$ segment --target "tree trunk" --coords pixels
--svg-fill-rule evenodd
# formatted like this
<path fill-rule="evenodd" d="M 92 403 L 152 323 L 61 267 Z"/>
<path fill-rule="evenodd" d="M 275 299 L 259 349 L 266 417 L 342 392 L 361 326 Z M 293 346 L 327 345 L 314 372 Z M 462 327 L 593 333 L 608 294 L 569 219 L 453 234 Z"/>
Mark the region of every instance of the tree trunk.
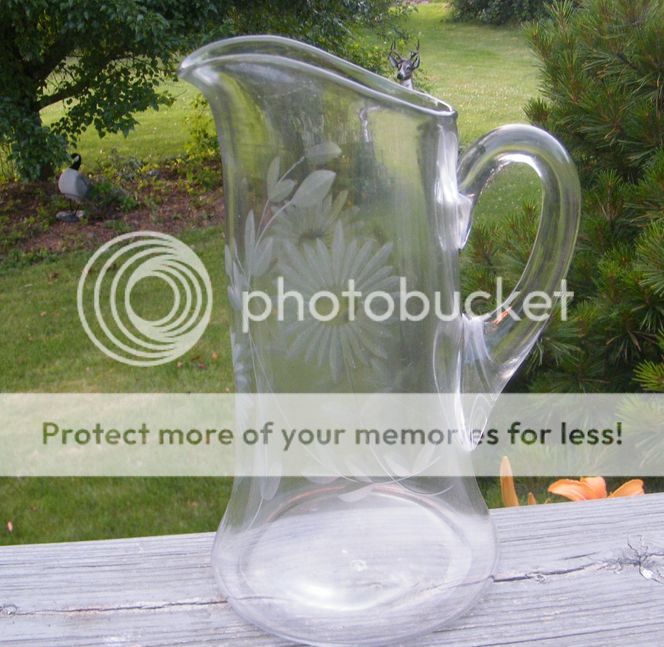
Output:
<path fill-rule="evenodd" d="M 37 101 L 33 101 L 31 107 L 32 117 L 34 125 L 35 134 L 39 133 L 37 139 L 44 142 L 43 149 L 43 154 L 39 166 L 39 171 L 37 174 L 38 179 L 45 182 L 53 178 L 55 171 L 50 153 L 48 150 L 48 142 L 49 138 L 44 129 L 44 123 L 42 120 Z"/>
<path fill-rule="evenodd" d="M 23 180 L 38 180 L 47 181 L 52 179 L 55 173 L 54 160 L 61 156 L 61 142 L 43 125 L 37 101 L 34 97 L 26 97 L 23 101 L 17 102 L 12 139 L 12 154 L 17 171 Z"/>

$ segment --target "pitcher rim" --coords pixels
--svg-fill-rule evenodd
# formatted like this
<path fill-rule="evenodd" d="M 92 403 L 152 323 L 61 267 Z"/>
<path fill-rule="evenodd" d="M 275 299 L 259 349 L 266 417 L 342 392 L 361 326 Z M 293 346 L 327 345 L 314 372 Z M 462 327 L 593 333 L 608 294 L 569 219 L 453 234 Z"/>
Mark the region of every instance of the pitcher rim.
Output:
<path fill-rule="evenodd" d="M 190 54 L 181 62 L 177 74 L 181 78 L 187 81 L 194 70 L 205 65 L 223 60 L 245 60 L 250 61 L 275 59 L 288 62 L 294 66 L 313 70 L 336 81 L 388 102 L 404 105 L 413 110 L 436 117 L 456 120 L 457 112 L 449 103 L 425 93 L 405 88 L 391 80 L 314 46 L 300 41 L 280 36 L 264 35 L 248 35 L 217 40 L 201 47 Z M 302 58 L 289 55 L 287 50 L 294 50 L 305 54 Z"/>

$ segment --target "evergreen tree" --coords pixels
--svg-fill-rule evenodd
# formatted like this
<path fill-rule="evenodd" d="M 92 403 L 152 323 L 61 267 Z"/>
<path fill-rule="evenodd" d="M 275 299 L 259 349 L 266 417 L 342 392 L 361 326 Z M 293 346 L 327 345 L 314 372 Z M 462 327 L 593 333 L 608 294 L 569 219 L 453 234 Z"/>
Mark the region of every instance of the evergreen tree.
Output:
<path fill-rule="evenodd" d="M 515 388 L 539 391 L 608 392 L 639 390 L 664 391 L 664 0 L 585 0 L 581 2 L 554 1 L 548 17 L 529 29 L 530 42 L 539 59 L 542 72 L 542 98 L 531 101 L 525 109 L 532 122 L 548 130 L 565 144 L 578 165 L 584 191 L 584 203 L 578 244 L 568 279 L 576 297 L 565 322 L 554 317 L 518 378 Z M 485 224 L 478 227 L 471 249 L 473 264 L 483 269 L 474 271 L 473 281 L 484 286 L 498 274 L 512 279 L 524 264 L 536 219 L 531 206 L 525 212 L 498 225 Z"/>

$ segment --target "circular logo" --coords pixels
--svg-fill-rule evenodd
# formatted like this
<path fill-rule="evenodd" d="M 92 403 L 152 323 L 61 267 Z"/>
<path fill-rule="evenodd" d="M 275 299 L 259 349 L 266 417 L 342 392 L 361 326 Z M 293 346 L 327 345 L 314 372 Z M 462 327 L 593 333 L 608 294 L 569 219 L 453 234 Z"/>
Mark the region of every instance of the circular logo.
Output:
<path fill-rule="evenodd" d="M 80 320 L 88 336 L 97 347 L 109 357 L 128 365 L 144 367 L 155 366 L 171 362 L 185 353 L 198 341 L 208 325 L 212 307 L 212 290 L 209 275 L 198 255 L 188 246 L 172 236 L 153 231 L 138 231 L 119 236 L 107 242 L 95 252 L 84 268 L 77 288 L 77 304 Z M 165 315 L 154 318 L 143 317 L 135 309 L 131 301 L 140 301 L 142 306 L 164 308 L 164 286 L 170 294 L 166 299 L 171 308 Z M 155 290 L 158 282 L 163 282 L 162 289 Z"/>

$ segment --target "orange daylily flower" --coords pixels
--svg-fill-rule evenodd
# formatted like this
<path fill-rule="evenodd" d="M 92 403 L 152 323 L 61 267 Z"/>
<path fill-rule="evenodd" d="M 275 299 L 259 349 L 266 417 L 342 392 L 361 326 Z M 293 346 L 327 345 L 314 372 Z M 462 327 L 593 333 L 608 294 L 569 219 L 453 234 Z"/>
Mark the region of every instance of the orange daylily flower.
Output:
<path fill-rule="evenodd" d="M 565 497 L 573 501 L 643 495 L 644 491 L 642 479 L 633 479 L 624 483 L 611 493 L 607 495 L 606 480 L 598 475 L 593 477 L 584 477 L 579 480 L 567 479 L 561 479 L 549 485 L 548 492 Z M 503 456 L 500 466 L 500 483 L 501 495 L 504 507 L 511 507 L 520 506 L 515 486 L 511 464 L 507 456 Z M 528 505 L 534 505 L 538 503 L 533 493 L 528 491 L 527 500 Z"/>
<path fill-rule="evenodd" d="M 549 486 L 548 492 L 559 495 L 574 501 L 642 495 L 644 494 L 643 481 L 639 479 L 634 479 L 627 482 L 622 485 L 613 492 L 607 495 L 607 491 L 605 478 L 596 476 L 594 477 L 584 477 L 579 480 L 567 479 L 560 479 Z"/>
<path fill-rule="evenodd" d="M 507 456 L 503 456 L 500 466 L 500 479 L 501 495 L 504 507 L 515 507 L 520 505 L 516 492 L 511 464 Z M 527 499 L 528 505 L 532 505 L 537 504 L 537 500 L 532 492 L 528 492 Z"/>
<path fill-rule="evenodd" d="M 642 480 L 638 479 L 632 479 L 632 480 L 625 482 L 609 495 L 609 498 L 612 498 L 626 496 L 635 496 L 642 495 L 645 493 Z"/>
<path fill-rule="evenodd" d="M 503 456 L 500 466 L 500 480 L 501 496 L 505 507 L 514 507 L 520 505 L 518 499 L 515 488 L 512 469 L 510 462 L 507 456 Z"/>

